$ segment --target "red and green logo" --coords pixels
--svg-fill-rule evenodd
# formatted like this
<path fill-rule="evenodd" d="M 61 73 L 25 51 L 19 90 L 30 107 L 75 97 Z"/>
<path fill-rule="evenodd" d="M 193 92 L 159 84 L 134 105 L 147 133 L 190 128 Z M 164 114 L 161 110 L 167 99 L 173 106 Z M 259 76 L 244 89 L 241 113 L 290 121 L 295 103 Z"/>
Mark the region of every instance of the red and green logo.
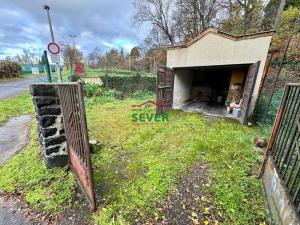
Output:
<path fill-rule="evenodd" d="M 131 122 L 134 124 L 138 124 L 157 123 L 162 123 L 167 122 L 169 121 L 169 117 L 168 113 L 162 111 L 168 106 L 164 104 L 158 104 L 152 100 L 148 100 L 140 104 L 132 105 L 131 104 L 132 111 L 131 118 Z M 157 109 L 162 112 L 164 113 L 157 113 Z"/>

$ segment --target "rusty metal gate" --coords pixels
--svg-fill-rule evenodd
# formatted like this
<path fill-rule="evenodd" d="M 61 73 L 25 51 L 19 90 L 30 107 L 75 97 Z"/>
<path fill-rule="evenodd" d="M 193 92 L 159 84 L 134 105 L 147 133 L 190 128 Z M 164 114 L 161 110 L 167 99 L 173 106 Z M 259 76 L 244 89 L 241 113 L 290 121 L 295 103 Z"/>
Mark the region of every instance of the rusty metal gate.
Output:
<path fill-rule="evenodd" d="M 174 70 L 170 68 L 166 67 L 160 67 L 158 68 L 157 77 L 157 81 L 156 85 L 157 93 L 157 102 L 158 106 L 157 111 L 158 113 L 162 113 L 172 108 L 173 100 L 174 79 Z"/>
<path fill-rule="evenodd" d="M 269 157 L 273 162 L 281 179 L 283 182 L 297 211 L 300 214 L 300 142 L 300 84 L 287 84 L 277 115 L 272 132 L 261 172 L 260 177 L 263 175 L 265 164 Z"/>
<path fill-rule="evenodd" d="M 89 145 L 87 127 L 85 110 L 82 83 L 78 82 L 79 83 L 63 83 L 58 85 L 59 95 L 63 116 L 63 121 L 66 135 L 68 152 L 69 156 L 70 164 L 72 169 L 75 173 L 84 192 L 87 196 L 93 210 L 96 210 L 93 178 Z"/>

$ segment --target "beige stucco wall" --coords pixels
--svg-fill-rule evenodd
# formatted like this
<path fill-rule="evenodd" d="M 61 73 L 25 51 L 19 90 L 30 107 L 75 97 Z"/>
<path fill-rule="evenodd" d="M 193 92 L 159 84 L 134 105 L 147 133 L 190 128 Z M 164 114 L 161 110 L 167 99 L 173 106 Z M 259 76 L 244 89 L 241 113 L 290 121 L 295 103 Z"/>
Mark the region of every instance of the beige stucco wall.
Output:
<path fill-rule="evenodd" d="M 209 33 L 193 44 L 186 48 L 180 48 L 168 49 L 167 54 L 167 66 L 172 68 L 185 67 L 211 66 L 216 65 L 241 64 L 250 64 L 260 60 L 261 62 L 253 95 L 255 100 L 251 103 L 250 115 L 253 111 L 257 97 L 265 64 L 270 43 L 272 37 L 270 36 L 235 41 L 218 35 L 213 33 Z M 174 84 L 176 88 L 176 78 Z"/>
<path fill-rule="evenodd" d="M 192 84 L 193 80 L 193 71 L 189 70 L 177 70 L 176 72 L 175 70 L 174 85 L 173 105 L 173 108 L 176 108 L 180 106 L 186 102 L 190 97 Z"/>

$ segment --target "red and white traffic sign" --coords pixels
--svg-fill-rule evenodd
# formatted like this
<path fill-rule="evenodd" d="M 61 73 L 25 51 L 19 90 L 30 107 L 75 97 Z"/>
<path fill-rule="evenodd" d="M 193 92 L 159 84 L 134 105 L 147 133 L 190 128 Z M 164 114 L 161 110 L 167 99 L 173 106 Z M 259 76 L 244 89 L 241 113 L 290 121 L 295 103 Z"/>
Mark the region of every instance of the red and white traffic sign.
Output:
<path fill-rule="evenodd" d="M 48 44 L 48 50 L 50 53 L 55 55 L 60 53 L 60 49 L 59 45 L 54 42 L 52 42 Z"/>

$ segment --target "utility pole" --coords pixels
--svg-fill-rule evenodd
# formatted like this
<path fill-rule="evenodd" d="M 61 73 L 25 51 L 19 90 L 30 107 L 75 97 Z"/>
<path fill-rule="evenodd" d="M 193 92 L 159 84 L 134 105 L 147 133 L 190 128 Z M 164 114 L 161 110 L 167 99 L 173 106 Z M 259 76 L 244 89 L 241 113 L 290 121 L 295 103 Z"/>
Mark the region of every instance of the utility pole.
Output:
<path fill-rule="evenodd" d="M 129 53 L 129 71 L 131 71 L 131 57 Z"/>
<path fill-rule="evenodd" d="M 50 30 L 51 38 L 52 42 L 55 43 L 54 34 L 53 32 L 51 20 L 50 14 L 49 10 L 50 12 L 50 7 L 48 5 L 44 5 L 44 7 L 42 7 L 46 10 L 48 19 L 49 26 Z M 61 83 L 62 81 L 60 67 L 59 63 L 56 63 L 57 73 L 58 79 L 58 83 Z"/>
<path fill-rule="evenodd" d="M 107 89 L 108 86 L 108 78 L 107 63 L 107 51 L 106 49 L 105 56 L 105 84 L 104 84 Z"/>
<path fill-rule="evenodd" d="M 74 51 L 75 49 L 75 43 L 74 38 L 76 38 L 76 36 L 77 35 L 73 34 L 68 35 L 70 36 L 72 40 L 72 45 Z"/>
<path fill-rule="evenodd" d="M 72 61 L 70 56 L 69 55 L 69 60 L 71 71 L 71 75 L 73 75 L 73 63 L 75 62 L 73 62 L 75 55 L 75 42 L 74 40 L 76 36 L 77 35 L 71 34 L 69 35 L 72 40 L 72 51 L 73 59 Z"/>

